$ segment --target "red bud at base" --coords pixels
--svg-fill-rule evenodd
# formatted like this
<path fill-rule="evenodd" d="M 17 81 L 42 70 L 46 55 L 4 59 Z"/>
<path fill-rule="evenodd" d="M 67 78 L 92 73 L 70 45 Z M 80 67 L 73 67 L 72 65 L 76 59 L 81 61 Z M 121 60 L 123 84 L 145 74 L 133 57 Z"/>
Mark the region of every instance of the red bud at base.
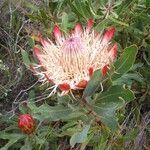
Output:
<path fill-rule="evenodd" d="M 34 132 L 36 124 L 35 125 L 35 120 L 33 119 L 31 115 L 27 114 L 22 114 L 24 115 L 20 115 L 18 119 L 18 127 L 20 128 L 22 132 L 26 134 L 30 134 Z"/>

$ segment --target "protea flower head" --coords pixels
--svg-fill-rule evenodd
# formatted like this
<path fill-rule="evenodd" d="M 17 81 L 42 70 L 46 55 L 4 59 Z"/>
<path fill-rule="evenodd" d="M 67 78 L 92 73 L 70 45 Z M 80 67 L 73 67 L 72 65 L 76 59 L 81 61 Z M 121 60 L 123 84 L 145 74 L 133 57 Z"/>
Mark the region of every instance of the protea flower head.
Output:
<path fill-rule="evenodd" d="M 34 53 L 37 59 L 38 59 L 39 65 L 33 67 L 35 74 L 39 75 L 41 81 L 45 82 L 46 81 L 51 82 L 62 91 L 66 92 L 72 89 L 74 90 L 79 89 L 83 89 L 85 88 L 93 73 L 95 71 L 99 69 L 101 70 L 103 75 L 107 74 L 108 67 L 114 60 L 116 56 L 117 44 L 111 44 L 110 40 L 111 40 L 115 32 L 115 28 L 113 27 L 108 28 L 104 33 L 98 33 L 92 30 L 92 19 L 89 19 L 87 28 L 82 28 L 78 22 L 73 31 L 67 35 L 64 35 L 61 31 L 58 25 L 55 25 L 53 29 L 53 34 L 56 40 L 50 40 L 49 38 L 45 39 L 41 38 L 41 46 L 34 46 Z"/>
<path fill-rule="evenodd" d="M 19 116 L 18 121 L 18 127 L 20 128 L 23 133 L 30 134 L 34 132 L 36 124 L 35 125 L 35 120 L 33 119 L 31 115 L 27 114 L 23 114 Z"/>

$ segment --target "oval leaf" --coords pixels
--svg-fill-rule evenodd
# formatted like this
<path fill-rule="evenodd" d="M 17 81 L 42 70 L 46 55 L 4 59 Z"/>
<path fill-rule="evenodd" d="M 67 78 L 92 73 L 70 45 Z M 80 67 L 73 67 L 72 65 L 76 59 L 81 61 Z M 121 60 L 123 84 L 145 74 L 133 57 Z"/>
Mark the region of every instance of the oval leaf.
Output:
<path fill-rule="evenodd" d="M 126 102 L 128 102 L 132 101 L 135 97 L 132 91 L 128 89 L 126 89 L 122 86 L 116 85 L 117 86 L 113 86 L 108 89 L 108 91 L 98 94 L 97 101 L 98 103 L 109 102 L 109 103 L 112 102 L 118 103 L 120 99 L 122 99 Z"/>
<path fill-rule="evenodd" d="M 84 143 L 86 141 L 88 132 L 90 128 L 90 125 L 86 125 L 81 132 L 76 133 L 71 137 L 70 142 L 70 144 L 73 148 L 75 144 L 78 143 Z"/>
<path fill-rule="evenodd" d="M 83 93 L 83 96 L 84 98 L 89 96 L 93 94 L 99 86 L 100 84 L 101 75 L 101 71 L 100 70 L 96 70 L 98 71 L 95 71 L 91 79 L 88 83 Z"/>
<path fill-rule="evenodd" d="M 118 125 L 115 115 L 115 111 L 121 107 L 126 103 L 123 102 L 128 102 L 134 99 L 134 94 L 128 89 L 126 89 L 121 86 L 112 86 L 108 91 L 98 94 L 96 101 L 93 107 L 93 109 L 100 117 L 102 122 L 107 126 L 113 131 L 115 131 L 117 129 Z"/>
<path fill-rule="evenodd" d="M 26 65 L 30 65 L 31 63 L 31 61 L 30 61 L 28 53 L 24 50 L 21 50 L 22 57 L 23 61 L 25 64 Z"/>
<path fill-rule="evenodd" d="M 138 50 L 136 45 L 133 45 L 125 49 L 124 50 L 124 51 L 122 55 L 116 62 L 114 65 L 115 67 L 115 72 L 117 72 L 112 75 L 112 79 L 114 80 L 120 77 L 124 74 L 128 72 L 134 63 L 136 58 L 136 55 Z"/>

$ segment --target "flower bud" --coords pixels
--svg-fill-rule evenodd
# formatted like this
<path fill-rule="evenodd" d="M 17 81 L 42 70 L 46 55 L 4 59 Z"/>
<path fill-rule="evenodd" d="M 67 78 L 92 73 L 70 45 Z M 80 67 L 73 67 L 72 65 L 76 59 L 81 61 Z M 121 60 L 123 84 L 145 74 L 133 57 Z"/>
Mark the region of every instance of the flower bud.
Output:
<path fill-rule="evenodd" d="M 23 114 L 19 116 L 18 121 L 18 127 L 20 128 L 22 132 L 26 134 L 30 134 L 34 132 L 35 128 L 36 124 L 35 126 L 35 121 L 32 117 L 31 115 L 27 114 Z"/>

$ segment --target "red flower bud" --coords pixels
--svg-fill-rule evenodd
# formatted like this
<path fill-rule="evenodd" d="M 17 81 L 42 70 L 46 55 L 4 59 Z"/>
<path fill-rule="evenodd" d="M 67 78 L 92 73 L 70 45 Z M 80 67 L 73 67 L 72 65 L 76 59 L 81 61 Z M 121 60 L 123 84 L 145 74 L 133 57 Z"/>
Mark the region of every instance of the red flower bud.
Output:
<path fill-rule="evenodd" d="M 23 133 L 30 134 L 34 132 L 35 128 L 36 124 L 35 126 L 35 121 L 32 117 L 31 115 L 27 114 L 22 114 L 24 115 L 20 115 L 18 119 L 18 126 L 21 130 Z"/>

